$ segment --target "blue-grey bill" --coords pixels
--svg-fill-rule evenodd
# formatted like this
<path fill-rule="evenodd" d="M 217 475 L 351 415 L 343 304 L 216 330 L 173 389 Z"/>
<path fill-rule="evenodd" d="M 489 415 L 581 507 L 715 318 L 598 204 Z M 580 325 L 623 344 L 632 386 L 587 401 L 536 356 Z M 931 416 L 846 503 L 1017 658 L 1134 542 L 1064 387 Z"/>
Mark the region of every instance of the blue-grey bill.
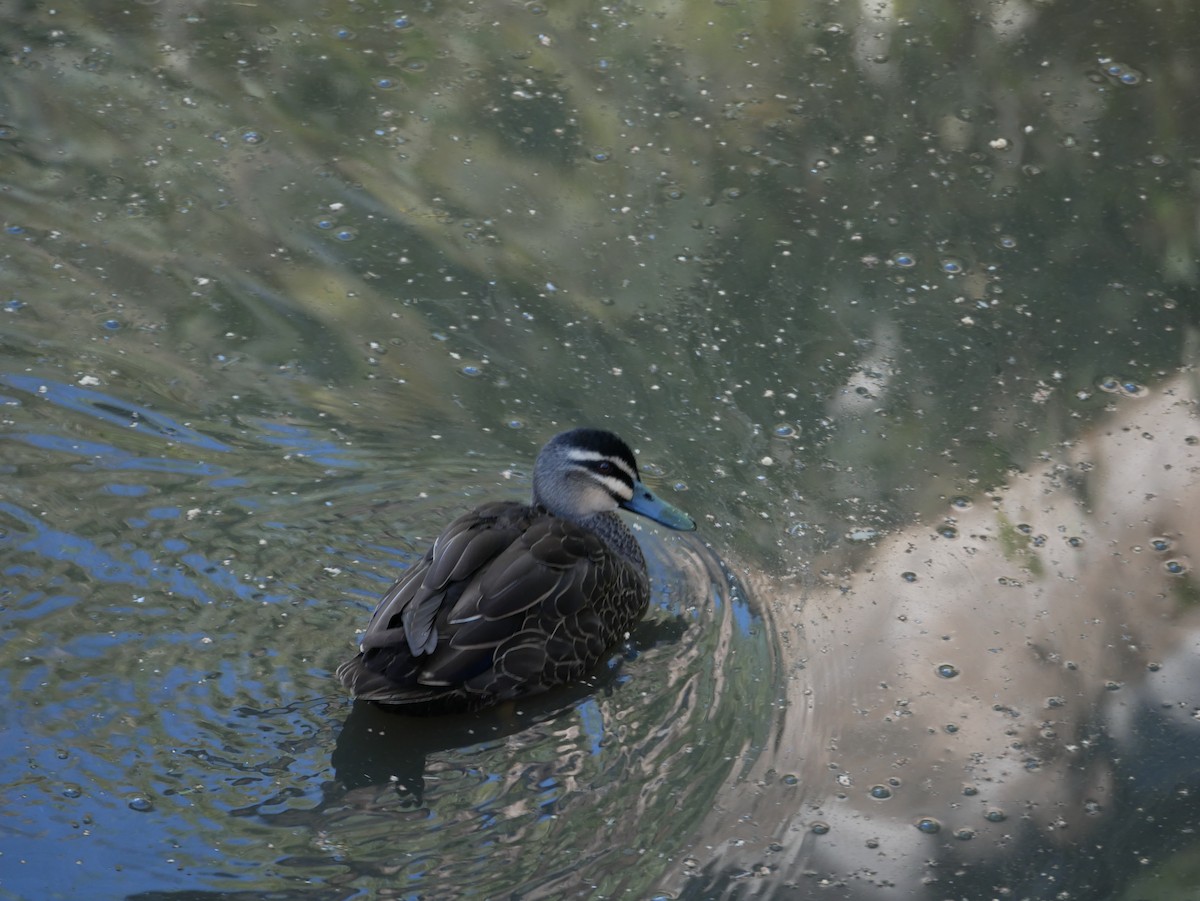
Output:
<path fill-rule="evenodd" d="M 696 524 L 692 518 L 678 508 L 658 497 L 639 481 L 635 481 L 633 498 L 622 504 L 624 508 L 676 530 L 687 531 L 695 530 Z"/>

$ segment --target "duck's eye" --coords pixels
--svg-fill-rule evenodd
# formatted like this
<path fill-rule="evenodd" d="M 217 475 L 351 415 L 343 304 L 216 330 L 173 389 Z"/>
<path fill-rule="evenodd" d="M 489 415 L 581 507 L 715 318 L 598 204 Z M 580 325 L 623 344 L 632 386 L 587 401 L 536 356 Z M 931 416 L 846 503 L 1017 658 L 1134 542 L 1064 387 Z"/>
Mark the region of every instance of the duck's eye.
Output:
<path fill-rule="evenodd" d="M 602 475 L 611 475 L 614 471 L 615 467 L 610 461 L 602 460 L 603 461 L 598 461 L 595 467 L 596 472 Z"/>

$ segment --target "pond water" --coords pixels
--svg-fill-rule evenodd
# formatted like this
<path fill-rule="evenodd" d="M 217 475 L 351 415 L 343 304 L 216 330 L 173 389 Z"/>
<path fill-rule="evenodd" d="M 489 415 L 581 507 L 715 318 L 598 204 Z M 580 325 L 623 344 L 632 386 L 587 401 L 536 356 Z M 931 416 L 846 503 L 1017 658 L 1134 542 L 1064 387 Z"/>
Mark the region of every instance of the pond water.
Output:
<path fill-rule="evenodd" d="M 407 898 L 1187 898 L 1200 889 L 1195 792 L 1200 791 L 1200 377 L 1200 117 L 1200 7 L 1077 2 L 793 3 L 232 4 L 0 4 L 7 72 L 0 91 L 0 672 L 9 695 L 0 717 L 0 899 Z M 611 427 L 635 446 L 646 482 L 701 523 L 692 536 L 641 528 L 655 594 L 647 620 L 587 683 L 485 714 L 419 721 L 351 703 L 333 677 L 381 593 L 454 515 L 487 498 L 527 498 L 533 457 L 548 435 L 577 423 Z"/>

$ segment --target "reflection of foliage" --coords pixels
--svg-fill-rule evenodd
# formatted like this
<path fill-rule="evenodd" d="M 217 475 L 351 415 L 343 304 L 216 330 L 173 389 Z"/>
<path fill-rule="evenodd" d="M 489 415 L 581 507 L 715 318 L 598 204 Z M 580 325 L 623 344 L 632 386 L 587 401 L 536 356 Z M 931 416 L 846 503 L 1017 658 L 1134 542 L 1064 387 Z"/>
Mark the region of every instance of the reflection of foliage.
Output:
<path fill-rule="evenodd" d="M 1197 139 L 1171 110 L 1196 91 L 1184 66 L 1137 58 L 1157 35 L 1158 21 L 1126 10 L 1119 35 L 1096 36 L 1086 8 L 1031 7 L 999 20 L 990 6 L 932 5 L 888 15 L 779 3 L 715 6 L 683 19 L 676 7 L 517 6 L 387 17 L 372 9 L 298 13 L 291 23 L 264 6 L 211 6 L 182 14 L 138 6 L 119 32 L 97 5 L 13 24 L 33 47 L 58 28 L 35 67 L 15 70 L 30 100 L 11 104 L 18 182 L 41 186 L 51 165 L 59 187 L 9 198 L 9 216 L 29 229 L 14 258 L 27 279 L 57 255 L 99 296 L 129 298 L 172 350 L 182 343 L 193 360 L 276 366 L 326 384 L 366 376 L 407 385 L 388 399 L 415 415 L 445 392 L 447 366 L 424 300 L 439 301 L 475 362 L 504 353 L 509 384 L 520 384 L 525 409 L 481 378 L 461 395 L 478 406 L 626 416 L 620 390 L 578 399 L 578 382 L 656 362 L 687 401 L 716 396 L 741 423 L 728 460 L 767 453 L 765 433 L 777 422 L 814 423 L 803 451 L 877 473 L 877 487 L 922 473 L 886 443 L 851 439 L 867 423 L 830 409 L 830 398 L 862 373 L 875 407 L 868 430 L 906 434 L 921 416 L 919 443 L 933 456 L 952 449 L 961 485 L 986 484 L 1047 439 L 1032 404 L 1047 400 L 1062 419 L 1095 406 L 1071 398 L 1106 372 L 1148 381 L 1178 354 L 1179 325 L 1193 319 L 1196 243 L 1189 169 Z M 570 327 L 588 336 L 555 364 L 567 373 L 558 391 L 542 359 Z M 527 319 L 519 328 L 495 328 L 496 303 Z M 1125 347 L 1149 330 L 1156 339 L 1130 363 Z M 70 135 L 66 161 L 44 155 L 57 136 Z M 1099 65 L 1094 45 L 1107 38 L 1114 61 Z M 967 426 L 961 413 L 975 406 L 989 414 Z M 159 283 L 145 302 L 148 269 Z M 1119 275 L 1100 262 L 1126 260 Z"/>

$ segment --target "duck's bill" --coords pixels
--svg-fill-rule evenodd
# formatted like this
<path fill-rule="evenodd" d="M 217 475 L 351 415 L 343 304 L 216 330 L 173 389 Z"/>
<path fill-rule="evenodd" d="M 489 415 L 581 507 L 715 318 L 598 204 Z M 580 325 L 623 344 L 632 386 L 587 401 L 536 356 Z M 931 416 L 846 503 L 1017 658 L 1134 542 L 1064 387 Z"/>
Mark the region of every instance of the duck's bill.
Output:
<path fill-rule="evenodd" d="M 696 522 L 683 511 L 658 497 L 639 481 L 635 481 L 633 498 L 621 504 L 624 508 L 676 530 L 687 531 L 695 530 Z"/>

